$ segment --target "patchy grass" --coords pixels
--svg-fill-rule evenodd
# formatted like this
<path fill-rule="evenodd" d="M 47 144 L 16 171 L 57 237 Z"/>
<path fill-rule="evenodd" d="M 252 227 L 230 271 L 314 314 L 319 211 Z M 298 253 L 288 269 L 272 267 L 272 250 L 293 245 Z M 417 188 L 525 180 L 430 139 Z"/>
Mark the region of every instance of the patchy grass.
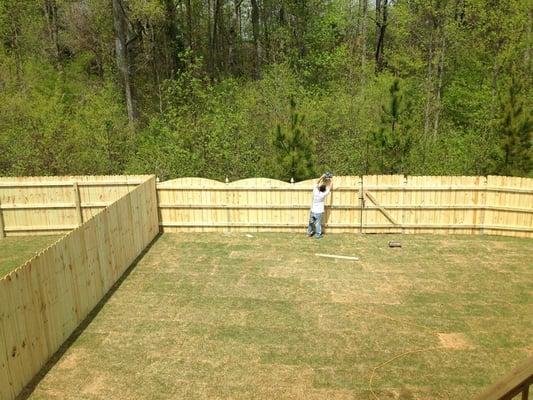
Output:
<path fill-rule="evenodd" d="M 330 235 L 319 241 L 301 235 L 279 234 L 230 234 L 165 234 L 156 242 L 98 314 L 35 389 L 29 399 L 415 399 L 468 399 L 532 353 L 532 240 L 492 237 L 432 236 Z M 315 257 L 316 252 L 360 257 L 360 262 Z M 388 240 L 401 240 L 402 249 L 387 248 Z"/>
<path fill-rule="evenodd" d="M 0 279 L 19 266 L 58 239 L 58 236 L 21 236 L 17 237 L 9 237 L 0 239 Z"/>

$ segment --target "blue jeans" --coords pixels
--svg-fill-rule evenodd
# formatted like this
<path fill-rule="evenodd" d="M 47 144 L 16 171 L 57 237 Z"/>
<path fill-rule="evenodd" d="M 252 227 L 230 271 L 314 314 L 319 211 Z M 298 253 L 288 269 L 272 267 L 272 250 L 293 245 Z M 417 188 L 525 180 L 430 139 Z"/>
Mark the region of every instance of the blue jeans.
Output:
<path fill-rule="evenodd" d="M 310 212 L 309 221 L 307 230 L 307 234 L 310 236 L 314 234 L 318 237 L 322 236 L 322 231 L 321 227 L 323 215 L 323 213 L 316 213 Z"/>

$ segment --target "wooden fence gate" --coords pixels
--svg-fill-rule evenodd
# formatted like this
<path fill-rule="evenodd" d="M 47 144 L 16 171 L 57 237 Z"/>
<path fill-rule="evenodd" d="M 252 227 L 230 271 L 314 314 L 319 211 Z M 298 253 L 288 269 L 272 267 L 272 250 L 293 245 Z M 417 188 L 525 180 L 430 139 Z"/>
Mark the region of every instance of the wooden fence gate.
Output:
<path fill-rule="evenodd" d="M 406 182 L 404 176 L 398 175 L 391 176 L 363 176 L 360 182 L 359 197 L 359 206 L 361 209 L 361 222 L 360 233 L 402 233 L 403 200 L 404 194 L 401 189 Z"/>

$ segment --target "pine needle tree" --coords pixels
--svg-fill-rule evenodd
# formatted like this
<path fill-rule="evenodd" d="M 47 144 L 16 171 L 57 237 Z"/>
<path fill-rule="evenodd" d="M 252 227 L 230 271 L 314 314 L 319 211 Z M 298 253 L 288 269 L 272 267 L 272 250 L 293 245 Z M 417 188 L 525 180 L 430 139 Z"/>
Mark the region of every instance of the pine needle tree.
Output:
<path fill-rule="evenodd" d="M 499 125 L 500 143 L 500 147 L 502 151 L 502 158 L 498 172 L 503 175 L 525 176 L 531 174 L 533 166 L 532 157 L 533 156 L 532 141 L 533 124 L 529 114 L 524 111 L 523 105 L 518 96 L 521 90 L 520 84 L 513 77 L 509 90 L 507 98 L 501 105 L 501 117 Z"/>
<path fill-rule="evenodd" d="M 387 174 L 404 173 L 406 169 L 407 158 L 413 143 L 409 124 L 405 117 L 410 109 L 410 104 L 405 101 L 401 92 L 399 79 L 395 79 L 389 90 L 390 95 L 388 104 L 382 106 L 381 122 L 378 130 L 372 134 L 372 139 L 374 146 L 379 153 L 378 161 L 379 165 L 379 172 Z"/>
<path fill-rule="evenodd" d="M 276 165 L 281 179 L 289 180 L 293 178 L 298 181 L 312 177 L 314 175 L 315 153 L 315 147 L 313 142 L 309 137 L 302 129 L 302 124 L 305 118 L 296 111 L 296 102 L 292 96 L 290 99 L 290 108 L 289 125 L 286 130 L 278 123 L 274 137 L 274 145 L 277 150 Z"/>

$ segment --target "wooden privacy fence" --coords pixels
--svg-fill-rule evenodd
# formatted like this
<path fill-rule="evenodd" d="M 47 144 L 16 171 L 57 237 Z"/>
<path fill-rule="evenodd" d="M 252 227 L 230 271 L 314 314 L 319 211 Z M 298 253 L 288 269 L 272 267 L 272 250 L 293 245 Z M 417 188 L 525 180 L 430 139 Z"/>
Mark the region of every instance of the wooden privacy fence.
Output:
<path fill-rule="evenodd" d="M 0 399 L 13 400 L 23 388 L 72 333 L 135 259 L 159 232 L 156 202 L 155 177 L 144 177 L 144 182 L 89 219 L 23 265 L 0 280 Z"/>
<path fill-rule="evenodd" d="M 430 176 L 413 176 L 394 175 L 390 176 L 334 177 L 334 192 L 328 197 L 325 219 L 326 229 L 330 232 L 392 233 L 437 233 L 488 234 L 533 237 L 533 179 L 493 176 L 484 177 Z M 164 232 L 255 231 L 272 231 L 301 232 L 307 223 L 311 199 L 311 190 L 315 181 L 306 181 L 292 184 L 270 179 L 256 178 L 227 183 L 198 178 L 182 178 L 157 184 L 160 224 Z"/>
<path fill-rule="evenodd" d="M 4 236 L 47 234 L 65 234 L 89 219 L 114 201 L 130 191 L 147 178 L 143 176 L 67 176 L 65 177 L 22 177 L 18 178 L 4 177 L 0 178 L 0 238 Z"/>

